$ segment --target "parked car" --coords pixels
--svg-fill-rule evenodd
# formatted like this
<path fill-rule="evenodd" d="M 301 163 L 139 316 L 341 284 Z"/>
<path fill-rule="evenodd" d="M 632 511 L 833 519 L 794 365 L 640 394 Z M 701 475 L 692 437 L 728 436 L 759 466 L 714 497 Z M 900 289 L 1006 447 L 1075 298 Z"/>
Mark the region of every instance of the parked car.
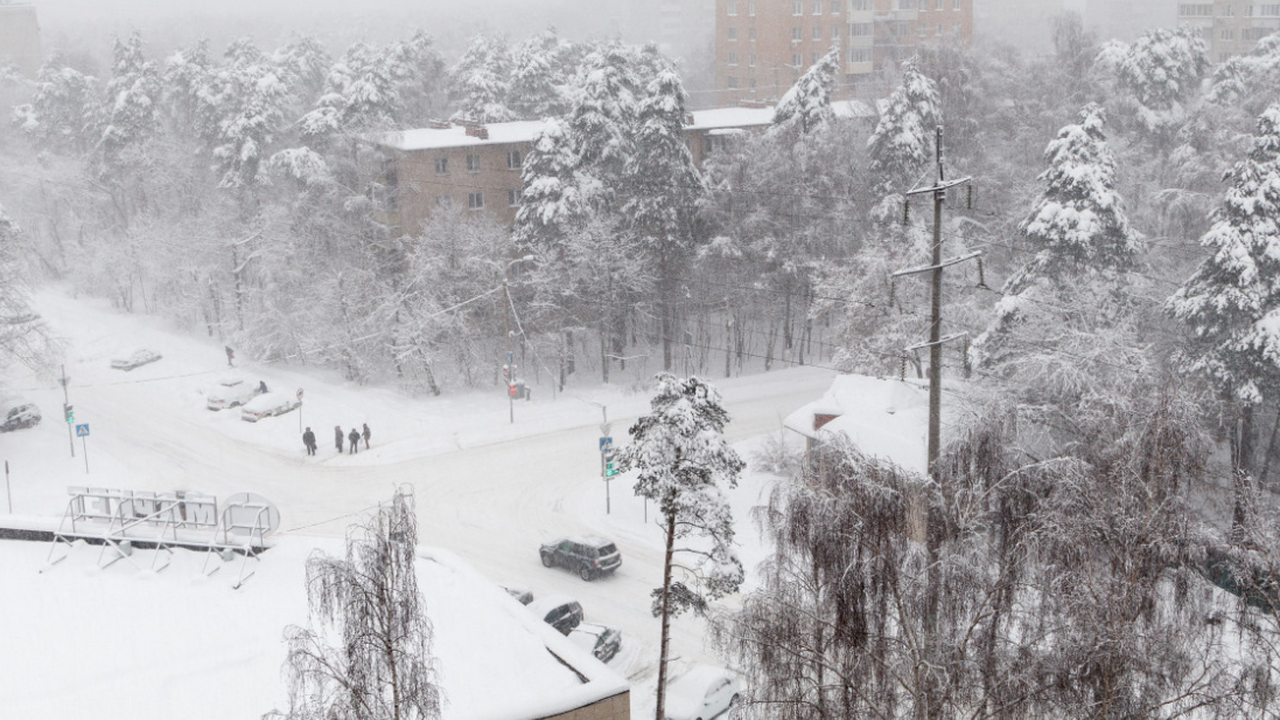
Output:
<path fill-rule="evenodd" d="M 561 538 L 540 547 L 540 556 L 544 567 L 562 566 L 577 572 L 583 580 L 590 581 L 603 574 L 616 570 L 622 563 L 620 553 L 613 542 L 599 536 L 589 535 L 575 537 Z"/>
<path fill-rule="evenodd" d="M 260 384 L 254 384 L 237 377 L 230 377 L 222 380 L 207 393 L 207 408 L 214 411 L 241 406 L 263 393 Z"/>
<path fill-rule="evenodd" d="M 256 422 L 262 418 L 281 415 L 300 407 L 301 403 L 295 396 L 283 393 L 268 393 L 259 395 L 242 406 L 241 419 L 248 422 Z"/>
<path fill-rule="evenodd" d="M 724 712 L 739 702 L 742 688 L 740 679 L 728 669 L 700 664 L 668 684 L 665 707 L 665 717 L 669 720 L 710 720 Z"/>
<path fill-rule="evenodd" d="M 515 584 L 501 586 L 507 593 L 524 605 L 529 605 L 534 599 L 533 593 L 529 588 Z"/>
<path fill-rule="evenodd" d="M 562 595 L 554 595 L 531 602 L 527 607 L 530 611 L 562 633 L 567 635 L 571 630 L 579 625 L 583 619 L 583 612 L 581 606 L 577 601 Z"/>
<path fill-rule="evenodd" d="M 9 432 L 20 429 L 32 427 L 40 422 L 42 418 L 41 412 L 36 405 L 28 403 L 15 406 L 8 410 L 0 427 L 0 432 Z"/>
<path fill-rule="evenodd" d="M 615 656 L 620 649 L 621 639 L 621 631 L 594 623 L 582 622 L 569 632 L 568 638 L 576 644 L 589 651 L 602 662 L 607 662 Z"/>
<path fill-rule="evenodd" d="M 152 351 L 141 348 L 126 358 L 114 359 L 110 362 L 112 368 L 126 371 L 130 371 L 147 364 L 155 362 L 161 359 L 161 355 Z"/>

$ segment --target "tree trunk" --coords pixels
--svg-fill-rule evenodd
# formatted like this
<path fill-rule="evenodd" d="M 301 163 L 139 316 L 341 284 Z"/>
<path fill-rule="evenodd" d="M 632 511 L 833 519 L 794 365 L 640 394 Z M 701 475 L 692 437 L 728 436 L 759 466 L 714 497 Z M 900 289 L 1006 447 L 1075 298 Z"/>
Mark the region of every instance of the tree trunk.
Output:
<path fill-rule="evenodd" d="M 1253 411 L 1252 406 L 1246 405 L 1241 411 L 1235 429 L 1233 465 L 1233 488 L 1234 502 L 1232 519 L 1231 538 L 1233 543 L 1238 543 L 1244 539 L 1245 527 L 1247 523 L 1247 507 L 1250 490 L 1250 481 L 1252 458 L 1252 439 Z"/>
<path fill-rule="evenodd" d="M 670 624 L 670 609 L 669 604 L 676 525 L 675 513 L 670 513 L 667 518 L 665 555 L 664 556 L 664 572 L 662 590 L 660 652 L 658 675 L 655 720 L 665 720 L 665 696 L 667 676 Z"/>

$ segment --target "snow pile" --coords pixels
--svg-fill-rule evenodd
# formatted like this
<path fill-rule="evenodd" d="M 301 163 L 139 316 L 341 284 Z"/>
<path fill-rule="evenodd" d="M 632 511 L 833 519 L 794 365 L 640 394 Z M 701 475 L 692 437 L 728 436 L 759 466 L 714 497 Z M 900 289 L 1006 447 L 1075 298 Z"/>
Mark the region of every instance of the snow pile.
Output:
<path fill-rule="evenodd" d="M 857 375 L 841 375 L 834 379 L 830 388 L 820 400 L 807 404 L 788 416 L 784 422 L 785 427 L 812 439 L 820 439 L 825 433 L 842 433 L 860 450 L 870 456 L 890 461 L 908 470 L 924 473 L 927 468 L 927 440 L 928 396 L 923 389 L 908 382 Z M 814 428 L 815 415 L 837 416 L 817 429 Z"/>

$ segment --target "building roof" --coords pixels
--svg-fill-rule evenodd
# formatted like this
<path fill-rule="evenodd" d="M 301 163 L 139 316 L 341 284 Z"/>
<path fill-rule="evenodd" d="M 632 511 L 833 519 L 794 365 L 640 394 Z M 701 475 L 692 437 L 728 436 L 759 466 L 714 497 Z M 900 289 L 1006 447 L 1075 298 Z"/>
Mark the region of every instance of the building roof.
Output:
<path fill-rule="evenodd" d="M 785 418 L 784 426 L 809 438 L 819 440 L 834 433 L 842 434 L 866 455 L 890 461 L 905 469 L 922 473 L 927 471 L 928 393 L 916 383 L 850 374 L 837 376 L 830 387 L 819 400 L 806 404 Z M 814 429 L 814 415 L 836 416 L 819 429 Z"/>

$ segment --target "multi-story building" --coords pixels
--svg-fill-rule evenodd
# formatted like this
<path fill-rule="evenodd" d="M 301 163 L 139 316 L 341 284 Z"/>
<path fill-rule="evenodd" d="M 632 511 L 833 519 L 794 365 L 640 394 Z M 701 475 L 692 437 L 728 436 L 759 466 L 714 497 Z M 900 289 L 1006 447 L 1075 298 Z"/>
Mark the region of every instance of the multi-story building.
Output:
<path fill-rule="evenodd" d="M 925 43 L 958 41 L 969 44 L 973 31 L 973 0 L 716 0 L 716 86 L 719 105 L 729 105 L 744 99 L 775 99 L 783 95 L 796 79 L 834 46 L 841 47 L 841 90 L 848 95 L 859 80 L 878 74 Z"/>
<path fill-rule="evenodd" d="M 1197 28 L 1210 49 L 1210 61 L 1217 63 L 1222 62 L 1233 56 L 1250 53 L 1261 39 L 1280 30 L 1280 2 L 1248 2 L 1237 0 L 1226 2 L 1179 2 L 1177 6 L 1178 23 Z"/>
<path fill-rule="evenodd" d="M 42 63 L 42 59 L 39 26 L 35 6 L 28 4 L 15 4 L 5 0 L 0 0 L 0 66 L 12 64 L 26 77 L 34 79 Z"/>
<path fill-rule="evenodd" d="M 1178 25 L 1177 6 L 1179 0 L 1087 0 L 1082 14 L 1086 29 L 1095 32 L 1102 41 L 1114 39 L 1130 42 L 1148 31 L 1159 28 L 1174 28 Z"/>
<path fill-rule="evenodd" d="M 1026 55 L 1045 55 L 1054 53 L 1053 36 L 1053 22 L 1069 10 L 1063 0 L 974 0 L 974 43 L 996 43 L 1013 46 Z"/>

